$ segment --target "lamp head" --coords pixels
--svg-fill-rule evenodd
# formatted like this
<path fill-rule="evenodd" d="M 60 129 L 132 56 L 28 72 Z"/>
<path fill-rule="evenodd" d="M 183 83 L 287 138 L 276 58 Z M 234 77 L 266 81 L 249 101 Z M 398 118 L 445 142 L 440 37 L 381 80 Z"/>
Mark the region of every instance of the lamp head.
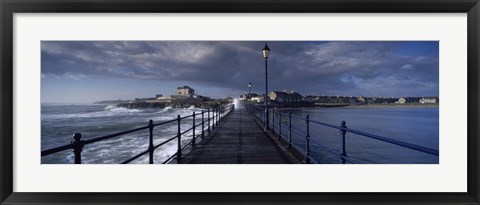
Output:
<path fill-rule="evenodd" d="M 263 47 L 263 57 L 266 59 L 268 59 L 270 51 L 269 47 L 268 46 L 266 42 L 264 49 Z"/>

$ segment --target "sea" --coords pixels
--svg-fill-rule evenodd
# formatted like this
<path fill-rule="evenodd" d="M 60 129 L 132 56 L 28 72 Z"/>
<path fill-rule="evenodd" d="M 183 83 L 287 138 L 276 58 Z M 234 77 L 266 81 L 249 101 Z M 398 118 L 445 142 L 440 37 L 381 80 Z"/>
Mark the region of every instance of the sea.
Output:
<path fill-rule="evenodd" d="M 71 143 L 74 133 L 81 133 L 84 140 L 90 139 L 147 125 L 150 119 L 156 123 L 176 119 L 177 115 L 185 116 L 190 115 L 194 112 L 199 113 L 203 109 L 194 107 L 184 108 L 177 108 L 133 109 L 117 107 L 113 105 L 91 104 L 41 104 L 41 151 Z M 303 117 L 309 115 L 312 120 L 338 125 L 344 120 L 349 128 L 438 150 L 439 146 L 439 107 L 393 107 L 385 106 L 371 107 L 353 106 L 355 107 L 281 109 L 280 111 Z M 347 132 L 346 139 L 346 155 L 356 163 L 377 164 L 439 164 L 439 157 Z M 118 164 L 148 149 L 149 137 L 148 129 L 146 129 L 84 146 L 82 154 L 82 163 L 91 164 Z M 310 127 L 311 143 L 311 153 L 320 163 L 331 164 L 341 163 L 337 156 L 329 151 L 340 153 L 341 147 L 341 136 L 338 130 L 311 123 Z M 178 123 L 174 122 L 155 127 L 153 134 L 155 145 L 176 136 Z M 71 149 L 40 158 L 42 164 L 73 164 L 73 153 Z M 177 139 L 172 141 L 156 149 L 154 157 L 155 163 L 162 163 L 175 153 L 177 149 Z M 300 132 L 305 132 L 305 122 L 301 120 L 292 120 L 292 127 Z M 305 138 L 293 133 L 292 140 L 299 148 L 305 147 Z M 193 126 L 193 118 L 188 118 L 181 121 L 181 132 L 185 131 Z M 192 139 L 193 132 L 189 131 L 182 136 L 182 146 Z M 137 164 L 148 163 L 148 154 L 130 163 Z M 197 115 L 195 124 L 201 123 L 201 116 Z M 287 131 L 282 127 L 283 138 L 287 138 Z M 284 117 L 281 121 L 285 126 L 288 120 Z M 196 135 L 201 133 L 199 126 Z M 280 129 L 277 124 L 276 130 Z"/>
<path fill-rule="evenodd" d="M 90 104 L 42 104 L 41 109 L 41 149 L 45 150 L 71 143 L 74 133 L 80 133 L 82 136 L 82 140 L 86 140 L 124 131 L 148 125 L 149 120 L 153 120 L 154 124 L 175 119 L 179 115 L 182 117 L 194 114 L 192 112 L 201 113 L 202 109 L 193 107 L 185 108 L 175 108 L 169 107 L 154 109 L 133 109 L 118 107 L 114 105 Z M 148 149 L 149 141 L 149 129 L 143 130 L 102 141 L 85 145 L 82 152 L 82 163 L 91 164 L 116 164 L 121 163 L 142 152 Z M 176 136 L 178 131 L 178 124 L 176 121 L 163 125 L 156 126 L 153 131 L 154 141 L 154 146 Z M 69 164 L 73 163 L 73 154 L 72 150 L 67 150 L 58 153 L 42 157 L 41 164 Z M 177 151 L 178 141 L 174 140 L 160 147 L 155 150 L 154 163 L 162 163 Z M 193 123 L 192 117 L 181 120 L 181 133 L 192 127 Z M 190 141 L 193 135 L 193 131 L 182 134 L 182 146 Z M 147 154 L 130 163 L 149 163 L 148 154 Z M 196 115 L 195 123 L 197 125 L 201 123 L 201 115 Z M 196 130 L 195 135 L 201 134 L 200 125 Z M 205 110 L 204 118 L 207 118 L 207 111 Z"/>
<path fill-rule="evenodd" d="M 348 128 L 428 148 L 439 150 L 439 106 L 413 106 L 409 107 L 395 106 L 350 106 L 348 107 L 322 108 L 309 108 L 281 109 L 280 112 L 287 113 L 291 112 L 295 116 L 306 118 L 308 114 L 310 119 L 332 125 L 341 126 L 341 121 L 345 121 Z M 366 164 L 438 164 L 440 157 L 392 144 L 356 134 L 347 132 L 345 141 L 347 157 L 355 163 Z M 311 155 L 321 163 L 327 163 L 329 164 L 342 163 L 337 154 L 341 153 L 342 143 L 342 136 L 339 130 L 315 123 L 310 122 L 310 147 Z M 306 125 L 305 120 L 292 118 L 292 129 L 304 135 L 306 132 Z M 292 142 L 305 153 L 306 138 L 292 131 Z M 283 139 L 288 139 L 288 116 L 283 116 L 280 119 L 283 128 L 279 128 L 278 123 L 278 115 L 276 115 L 277 127 L 275 127 L 276 132 L 281 131 L 278 129 L 283 129 L 282 135 Z"/>

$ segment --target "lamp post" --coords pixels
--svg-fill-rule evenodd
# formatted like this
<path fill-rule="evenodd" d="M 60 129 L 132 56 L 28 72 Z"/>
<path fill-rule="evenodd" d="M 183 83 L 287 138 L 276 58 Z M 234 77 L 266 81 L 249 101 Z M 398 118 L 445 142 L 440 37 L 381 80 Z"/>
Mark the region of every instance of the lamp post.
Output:
<path fill-rule="evenodd" d="M 251 82 L 249 82 L 248 87 L 249 89 L 248 94 L 247 103 L 249 107 L 248 106 L 250 113 L 251 111 L 251 97 L 252 99 L 251 94 Z"/>
<path fill-rule="evenodd" d="M 265 113 L 264 117 L 265 121 L 265 125 L 264 128 L 266 132 L 269 128 L 269 123 L 268 100 L 268 73 L 267 68 L 268 64 L 267 64 L 270 51 L 266 42 L 264 49 L 263 47 L 263 56 L 265 60 L 265 95 L 264 99 L 265 109 Z"/>

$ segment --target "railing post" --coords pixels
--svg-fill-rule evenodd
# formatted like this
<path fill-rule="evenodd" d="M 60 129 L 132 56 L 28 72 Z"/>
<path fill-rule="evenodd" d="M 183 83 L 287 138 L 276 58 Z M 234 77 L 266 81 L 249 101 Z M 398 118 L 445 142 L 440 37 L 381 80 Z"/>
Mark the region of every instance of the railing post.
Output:
<path fill-rule="evenodd" d="M 292 118 L 292 114 L 293 113 L 289 112 L 289 123 L 288 128 L 289 132 L 288 147 L 289 149 L 292 145 L 291 146 L 292 139 L 292 130 L 291 132 L 292 128 L 292 124 L 291 122 Z"/>
<path fill-rule="evenodd" d="M 276 109 L 272 108 L 272 131 L 275 132 L 275 110 Z"/>
<path fill-rule="evenodd" d="M 279 139 L 281 139 L 281 136 L 282 132 L 281 134 L 282 124 L 281 119 L 282 115 L 279 110 L 278 112 L 278 116 L 279 120 L 278 118 L 279 133 Z"/>
<path fill-rule="evenodd" d="M 195 131 L 195 112 L 193 112 L 193 118 L 192 116 L 193 120 L 192 130 L 193 134 L 192 144 L 193 148 L 196 144 L 196 141 L 195 134 L 196 136 Z"/>
<path fill-rule="evenodd" d="M 264 126 L 265 124 L 265 116 L 264 118 L 265 114 L 264 109 L 263 111 L 260 107 L 258 111 L 261 118 L 261 122 L 262 122 Z"/>
<path fill-rule="evenodd" d="M 201 136 L 203 140 L 204 137 L 204 110 L 202 110 L 202 131 Z"/>
<path fill-rule="evenodd" d="M 207 129 L 210 135 L 211 130 L 210 129 L 210 109 L 207 109 L 207 118 L 208 124 L 207 125 Z"/>
<path fill-rule="evenodd" d="M 212 108 L 212 119 L 213 117 L 212 122 L 212 130 L 216 129 L 215 128 L 215 108 Z"/>
<path fill-rule="evenodd" d="M 81 164 L 81 153 L 83 149 L 84 145 L 84 141 L 82 140 L 81 139 L 82 135 L 79 133 L 75 133 L 73 137 L 74 139 L 75 140 L 70 143 L 73 143 L 74 161 L 75 164 Z"/>
<path fill-rule="evenodd" d="M 259 116 L 261 117 L 261 121 L 264 126 L 265 124 L 264 111 L 260 110 L 259 111 Z"/>
<path fill-rule="evenodd" d="M 149 129 L 149 164 L 153 164 L 154 147 L 153 144 L 153 128 L 154 128 L 153 124 L 153 120 L 149 120 L 149 125 L 148 123 Z"/>
<path fill-rule="evenodd" d="M 306 145 L 305 162 L 306 164 L 310 164 L 310 132 L 309 128 L 310 118 L 308 114 L 306 117 Z"/>
<path fill-rule="evenodd" d="M 345 141 L 346 130 L 345 129 L 347 128 L 346 123 L 345 121 L 341 121 L 341 126 L 342 142 L 342 146 L 341 153 L 342 151 L 341 155 L 342 157 L 341 161 L 342 159 L 342 164 L 345 164 L 346 160 L 345 157 L 347 157 L 346 151 L 346 147 L 344 146 L 346 146 Z"/>
<path fill-rule="evenodd" d="M 264 130 L 267 131 L 269 130 L 269 112 L 270 112 L 268 108 L 268 104 L 265 104 L 265 109 L 264 113 L 265 113 L 264 119 L 265 125 Z M 266 100 L 268 96 L 266 96 L 265 99 Z"/>
<path fill-rule="evenodd" d="M 177 115 L 177 135 L 178 141 L 177 158 L 177 162 L 180 163 L 182 157 L 181 142 L 181 131 L 180 127 L 181 121 L 180 115 Z"/>

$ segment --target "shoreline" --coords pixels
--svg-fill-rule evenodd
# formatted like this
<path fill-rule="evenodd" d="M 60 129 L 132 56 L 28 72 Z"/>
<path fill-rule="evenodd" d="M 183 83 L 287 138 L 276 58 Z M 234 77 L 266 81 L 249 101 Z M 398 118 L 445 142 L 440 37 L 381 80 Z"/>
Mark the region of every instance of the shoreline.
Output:
<path fill-rule="evenodd" d="M 325 109 L 336 108 L 353 109 L 358 108 L 407 108 L 438 108 L 440 104 L 422 104 L 418 103 L 412 104 L 414 103 L 410 104 L 362 104 L 338 106 L 319 106 L 303 107 L 279 108 L 282 109 L 301 109 L 312 108 L 316 109 L 323 108 Z"/>
<path fill-rule="evenodd" d="M 353 108 L 373 108 L 390 107 L 400 107 L 398 108 L 407 107 L 420 107 L 418 108 L 425 107 L 439 107 L 439 104 L 427 104 L 413 103 L 411 104 L 370 104 L 356 105 L 352 105 L 346 106 L 346 108 L 350 107 Z"/>

